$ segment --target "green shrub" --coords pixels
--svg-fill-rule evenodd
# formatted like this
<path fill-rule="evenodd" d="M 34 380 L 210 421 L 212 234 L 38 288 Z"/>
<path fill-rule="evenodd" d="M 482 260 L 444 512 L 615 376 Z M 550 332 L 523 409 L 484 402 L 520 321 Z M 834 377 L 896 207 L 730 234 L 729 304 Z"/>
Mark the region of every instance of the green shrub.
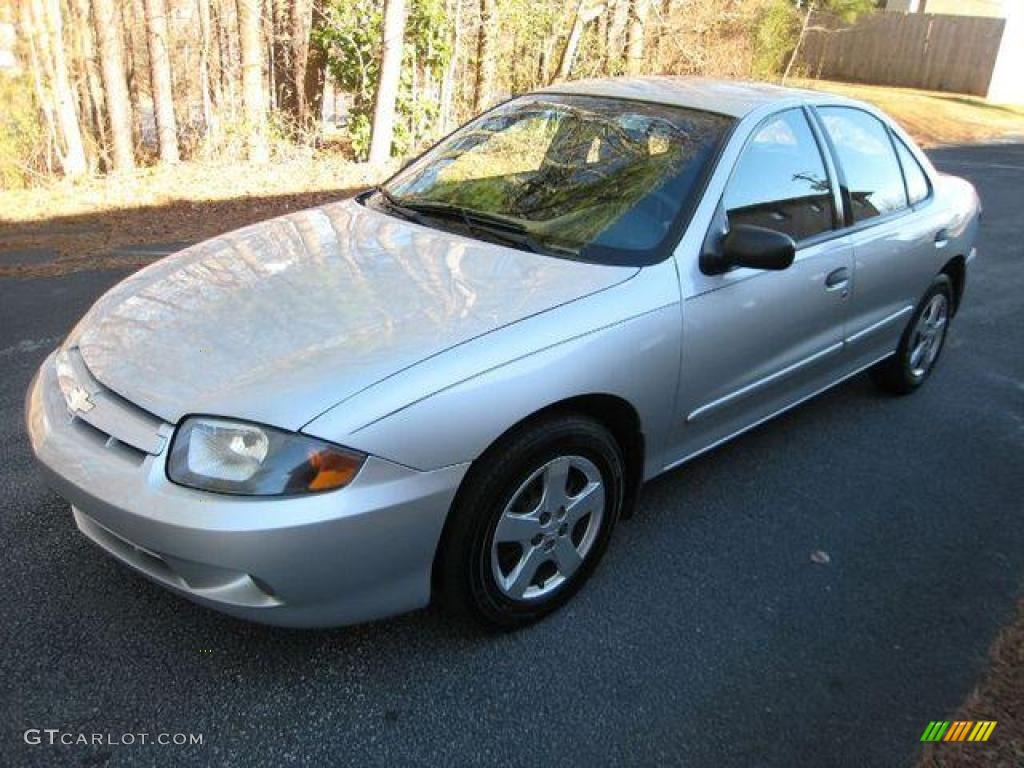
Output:
<path fill-rule="evenodd" d="M 28 186 L 35 172 L 41 171 L 43 132 L 29 77 L 25 75 L 0 74 L 0 130 L 0 189 L 13 189 Z"/>
<path fill-rule="evenodd" d="M 365 159 L 369 147 L 381 52 L 382 4 L 375 0 L 330 0 L 326 7 L 327 23 L 314 33 L 327 51 L 329 69 L 339 87 L 350 95 L 348 130 L 356 159 Z M 439 112 L 437 103 L 429 94 L 413 88 L 413 69 L 423 78 L 428 72 L 435 83 L 439 82 L 451 55 L 449 35 L 451 20 L 446 17 L 444 0 L 412 0 L 408 6 L 392 153 L 399 156 L 407 154 L 422 137 L 417 132 L 417 126 L 435 126 Z"/>
<path fill-rule="evenodd" d="M 802 18 L 792 0 L 766 0 L 755 14 L 753 26 L 753 75 L 757 77 L 770 78 L 783 71 L 794 48 L 800 33 Z"/>

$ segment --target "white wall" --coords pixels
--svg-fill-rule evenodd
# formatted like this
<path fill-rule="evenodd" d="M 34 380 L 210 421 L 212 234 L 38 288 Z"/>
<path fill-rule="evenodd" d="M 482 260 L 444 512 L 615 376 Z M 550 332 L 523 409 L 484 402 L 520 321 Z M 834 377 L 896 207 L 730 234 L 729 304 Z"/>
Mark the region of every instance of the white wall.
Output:
<path fill-rule="evenodd" d="M 999 103 L 1024 104 L 1024 2 L 1009 3 L 1006 12 L 1006 24 L 989 87 L 987 98 L 991 101 Z"/>

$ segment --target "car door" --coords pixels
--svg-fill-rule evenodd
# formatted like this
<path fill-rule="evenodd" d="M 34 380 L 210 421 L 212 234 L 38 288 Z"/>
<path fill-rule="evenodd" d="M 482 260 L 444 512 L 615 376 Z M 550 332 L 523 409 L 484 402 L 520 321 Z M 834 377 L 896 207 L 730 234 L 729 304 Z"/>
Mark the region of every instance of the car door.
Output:
<path fill-rule="evenodd" d="M 847 221 L 854 258 L 855 285 L 850 298 L 847 325 L 848 358 L 852 367 L 862 366 L 894 350 L 914 308 L 936 271 L 935 252 L 944 247 L 942 214 L 932 205 L 928 177 L 910 151 L 882 120 L 864 110 L 849 106 L 819 106 L 814 110 L 832 147 L 847 212 Z"/>
<path fill-rule="evenodd" d="M 738 224 L 751 224 L 789 234 L 797 244 L 793 265 L 777 272 L 738 267 L 721 274 L 697 274 L 683 302 L 683 349 L 676 448 L 678 462 L 803 398 L 831 381 L 842 354 L 845 312 L 852 282 L 850 242 L 836 231 L 840 225 L 840 201 L 829 156 L 823 149 L 822 138 L 801 107 L 780 111 L 763 120 L 751 133 L 729 178 L 704 250 L 718 248 L 725 233 Z"/>

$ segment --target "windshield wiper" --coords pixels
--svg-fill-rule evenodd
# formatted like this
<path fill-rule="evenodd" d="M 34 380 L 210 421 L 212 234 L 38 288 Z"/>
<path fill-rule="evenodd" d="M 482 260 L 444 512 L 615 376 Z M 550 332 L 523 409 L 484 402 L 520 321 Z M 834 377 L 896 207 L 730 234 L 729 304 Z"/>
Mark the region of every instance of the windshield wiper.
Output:
<path fill-rule="evenodd" d="M 510 246 L 540 254 L 574 258 L 578 258 L 578 253 L 572 249 L 540 244 L 523 223 L 502 216 L 439 201 L 413 201 L 396 197 L 381 185 L 373 189 L 380 195 L 390 209 L 410 220 L 425 225 L 424 217 L 437 216 L 456 219 L 477 237 L 494 240 Z"/>
<path fill-rule="evenodd" d="M 478 236 L 482 234 L 487 237 L 518 248 L 545 255 L 578 255 L 572 250 L 540 244 L 526 226 L 520 222 L 498 215 L 437 201 L 401 201 L 401 205 L 412 211 L 426 215 L 448 216 L 459 220 L 472 232 Z"/>
<path fill-rule="evenodd" d="M 403 201 L 398 199 L 384 187 L 381 185 L 377 185 L 371 190 L 375 193 L 382 199 L 387 209 L 401 216 L 406 219 L 425 226 L 424 217 L 413 208 L 409 206 Z"/>

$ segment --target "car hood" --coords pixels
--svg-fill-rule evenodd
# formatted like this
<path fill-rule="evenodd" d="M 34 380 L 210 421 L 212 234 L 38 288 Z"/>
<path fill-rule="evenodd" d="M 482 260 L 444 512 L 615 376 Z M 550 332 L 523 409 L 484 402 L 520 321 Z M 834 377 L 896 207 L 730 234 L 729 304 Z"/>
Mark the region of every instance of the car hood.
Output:
<path fill-rule="evenodd" d="M 376 211 L 346 200 L 260 223 L 193 246 L 136 273 L 102 297 L 73 331 L 66 344 L 78 347 L 88 368 L 100 383 L 137 405 L 172 423 L 191 413 L 227 415 L 296 430 L 322 412 L 374 384 L 433 355 L 504 326 L 619 283 L 637 273 L 636 268 L 595 265 L 539 255 L 427 228 Z"/>

